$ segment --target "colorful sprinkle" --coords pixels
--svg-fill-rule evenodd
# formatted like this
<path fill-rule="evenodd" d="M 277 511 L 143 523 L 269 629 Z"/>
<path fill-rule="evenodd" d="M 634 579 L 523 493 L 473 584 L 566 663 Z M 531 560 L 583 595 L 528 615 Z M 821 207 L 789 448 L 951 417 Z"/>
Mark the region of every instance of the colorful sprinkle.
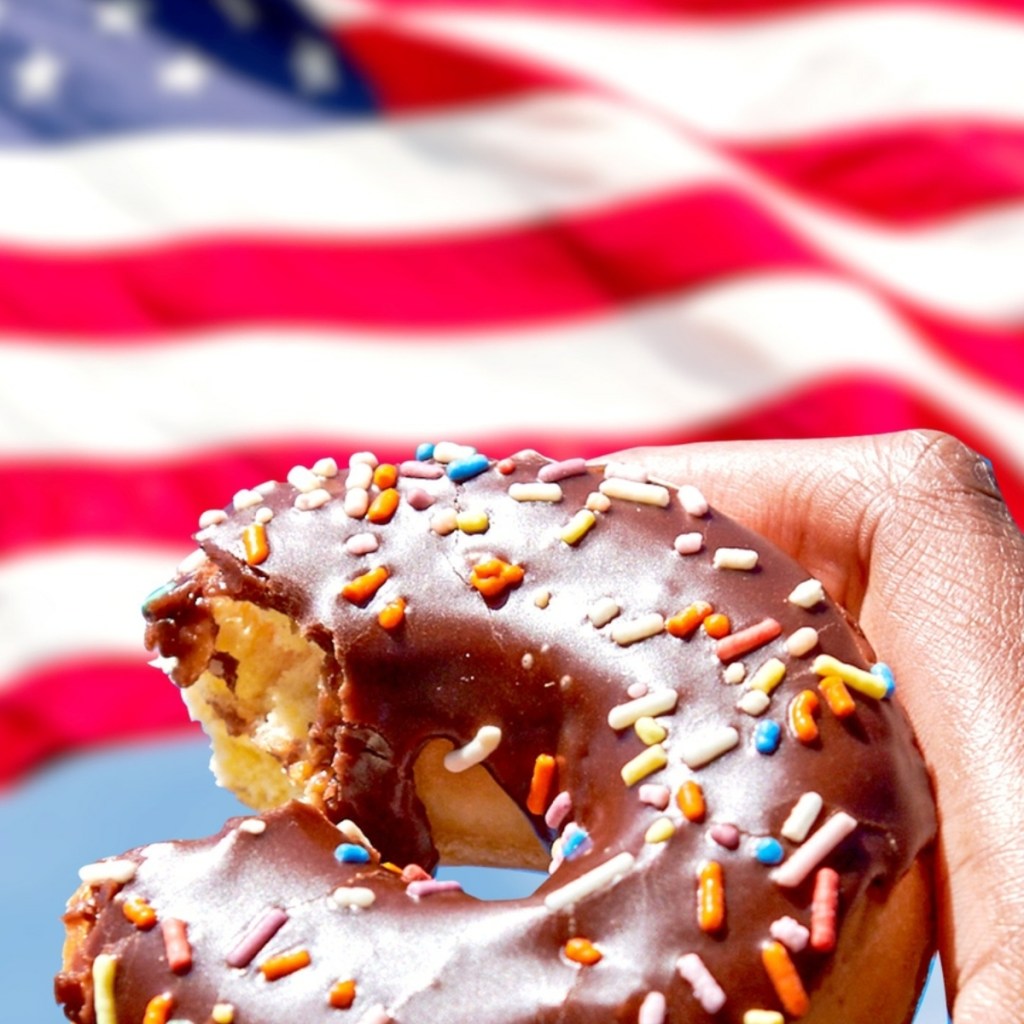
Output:
<path fill-rule="evenodd" d="M 235 1017 L 235 1009 L 233 1005 L 229 1003 L 217 1003 L 212 1007 L 211 1014 L 211 1019 L 214 1024 L 233 1024 Z"/>
<path fill-rule="evenodd" d="M 188 939 L 186 922 L 173 918 L 169 918 L 162 921 L 161 927 L 168 967 L 173 973 L 180 974 L 186 973 L 192 968 L 192 950 Z"/>
<path fill-rule="evenodd" d="M 731 623 L 729 618 L 726 614 L 712 612 L 703 619 L 702 625 L 706 634 L 711 638 L 719 639 L 729 634 L 731 630 Z"/>
<path fill-rule="evenodd" d="M 755 858 L 759 863 L 770 866 L 774 866 L 781 863 L 785 855 L 782 845 L 774 837 L 762 837 L 754 841 L 753 853 Z"/>
<path fill-rule="evenodd" d="M 641 802 L 658 810 L 664 810 L 669 804 L 671 793 L 669 787 L 661 784 L 645 783 L 638 788 L 638 797 Z"/>
<path fill-rule="evenodd" d="M 546 464 L 539 469 L 537 476 L 543 482 L 556 482 L 568 478 L 583 475 L 587 470 L 587 464 L 585 459 L 579 457 Z"/>
<path fill-rule="evenodd" d="M 701 930 L 709 934 L 717 932 L 723 927 L 725 920 L 725 906 L 724 877 L 721 864 L 713 859 L 701 863 L 697 870 L 698 888 L 697 921 Z"/>
<path fill-rule="evenodd" d="M 825 591 L 820 581 L 811 578 L 797 585 L 787 597 L 787 602 L 806 609 L 811 609 L 825 600 Z"/>
<path fill-rule="evenodd" d="M 668 736 L 668 730 L 653 718 L 648 716 L 643 716 L 636 721 L 634 729 L 639 739 L 646 745 L 651 745 L 662 742 Z"/>
<path fill-rule="evenodd" d="M 733 726 L 709 726 L 695 732 L 685 738 L 681 744 L 681 754 L 683 762 L 692 769 L 704 766 L 736 747 L 739 742 L 739 733 Z"/>
<path fill-rule="evenodd" d="M 673 541 L 673 547 L 676 552 L 681 555 L 692 555 L 700 552 L 703 547 L 704 542 L 703 535 L 699 532 L 688 532 L 677 535 Z"/>
<path fill-rule="evenodd" d="M 392 631 L 400 627 L 404 621 L 407 604 L 404 598 L 399 597 L 385 605 L 378 615 L 378 624 L 386 630 Z"/>
<path fill-rule="evenodd" d="M 839 718 L 847 717 L 856 711 L 856 703 L 842 679 L 837 676 L 824 676 L 817 686 L 832 713 Z"/>
<path fill-rule="evenodd" d="M 694 484 L 683 484 L 678 489 L 677 496 L 684 510 L 692 516 L 699 518 L 705 516 L 709 510 L 709 505 L 703 494 Z"/>
<path fill-rule="evenodd" d="M 406 888 L 407 895 L 417 899 L 445 893 L 462 891 L 462 884 L 455 880 L 437 880 L 432 878 L 425 880 L 418 880 L 410 882 Z"/>
<path fill-rule="evenodd" d="M 612 598 L 601 598 L 590 606 L 587 611 L 587 616 L 592 625 L 596 628 L 602 628 L 622 612 L 620 606 Z"/>
<path fill-rule="evenodd" d="M 545 824 L 552 829 L 558 829 L 572 811 L 572 799 L 568 791 L 561 791 L 554 799 L 545 814 Z"/>
<path fill-rule="evenodd" d="M 532 814 L 539 815 L 543 814 L 548 805 L 550 792 L 554 784 L 556 764 L 555 758 L 551 755 L 542 753 L 536 757 L 531 778 L 530 786 L 526 801 L 527 810 Z"/>
<path fill-rule="evenodd" d="M 800 657 L 807 654 L 819 644 L 819 636 L 816 628 L 806 626 L 798 629 L 785 639 L 785 646 L 788 654 L 794 657 Z"/>
<path fill-rule="evenodd" d="M 372 480 L 374 485 L 383 491 L 393 488 L 397 482 L 398 478 L 398 469 L 395 465 L 388 463 L 381 463 L 374 469 Z"/>
<path fill-rule="evenodd" d="M 426 462 L 434 457 L 435 444 L 429 442 L 420 442 L 415 449 L 415 458 L 417 461 Z"/>
<path fill-rule="evenodd" d="M 726 1002 L 725 994 L 700 957 L 693 952 L 680 957 L 677 963 L 677 971 L 691 986 L 695 997 L 705 1011 L 712 1015 L 718 1013 Z"/>
<path fill-rule="evenodd" d="M 697 601 L 675 615 L 666 620 L 666 631 L 676 638 L 688 638 L 713 611 L 712 605 L 704 601 Z"/>
<path fill-rule="evenodd" d="M 607 717 L 608 725 L 617 731 L 633 726 L 641 717 L 652 717 L 673 712 L 678 702 L 678 691 L 669 689 L 652 692 L 623 704 L 614 706 L 609 712 Z"/>
<path fill-rule="evenodd" d="M 407 504 L 416 511 L 424 511 L 435 503 L 436 499 L 424 489 L 420 488 L 413 488 L 407 492 L 406 497 Z"/>
<path fill-rule="evenodd" d="M 612 623 L 611 630 L 612 639 L 621 646 L 628 646 L 634 643 L 654 636 L 664 631 L 664 618 L 660 613 L 652 612 L 634 619 L 628 620 L 617 619 Z"/>
<path fill-rule="evenodd" d="M 706 813 L 706 806 L 702 787 L 694 780 L 685 780 L 677 792 L 677 803 L 684 816 L 688 821 L 696 823 L 703 821 Z"/>
<path fill-rule="evenodd" d="M 716 843 L 726 849 L 733 850 L 738 849 L 741 837 L 739 829 L 735 825 L 728 823 L 719 823 L 712 826 L 709 832 L 710 838 Z"/>
<path fill-rule="evenodd" d="M 345 548 L 346 552 L 355 556 L 359 556 L 371 553 L 379 549 L 379 538 L 374 533 L 360 533 L 347 538 L 345 542 Z"/>
<path fill-rule="evenodd" d="M 666 766 L 668 759 L 665 749 L 659 743 L 646 748 L 625 764 L 621 770 L 621 776 L 627 787 L 631 786 Z"/>
<path fill-rule="evenodd" d="M 745 1012 L 742 1020 L 742 1024 L 784 1024 L 784 1017 L 782 1013 L 773 1010 L 759 1009 L 750 1009 Z"/>
<path fill-rule="evenodd" d="M 440 536 L 447 536 L 452 533 L 457 529 L 457 514 L 455 510 L 451 508 L 444 508 L 435 512 L 432 516 L 430 522 L 430 527 L 432 531 Z"/>
<path fill-rule="evenodd" d="M 754 732 L 754 742 L 755 748 L 761 755 L 773 755 L 780 745 L 782 732 L 780 724 L 772 720 L 765 720 L 758 723 Z"/>
<path fill-rule="evenodd" d="M 383 566 L 378 566 L 348 582 L 341 590 L 341 596 L 352 604 L 361 605 L 368 603 L 389 577 L 389 570 Z"/>
<path fill-rule="evenodd" d="M 809 791 L 801 795 L 793 807 L 780 830 L 780 834 L 785 838 L 796 843 L 802 843 L 806 838 L 818 817 L 823 807 L 823 799 L 817 792 Z"/>
<path fill-rule="evenodd" d="M 337 982 L 330 990 L 328 996 L 328 1002 L 331 1007 L 337 1009 L 348 1009 L 353 1005 L 356 995 L 356 985 L 354 980 L 347 979 Z"/>
<path fill-rule="evenodd" d="M 391 1024 L 392 1019 L 383 1006 L 378 1004 L 373 1006 L 361 1016 L 356 1024 Z"/>
<path fill-rule="evenodd" d="M 618 854 L 546 896 L 545 907 L 551 912 L 557 912 L 575 904 L 589 896 L 611 887 L 632 870 L 635 862 L 634 856 L 626 850 Z"/>
<path fill-rule="evenodd" d="M 509 496 L 517 502 L 526 503 L 538 502 L 547 503 L 560 503 L 563 497 L 562 487 L 557 483 L 548 483 L 537 481 L 512 483 L 508 489 Z"/>
<path fill-rule="evenodd" d="M 775 619 L 768 617 L 755 624 L 733 633 L 717 642 L 716 647 L 716 654 L 720 661 L 725 662 L 731 661 L 748 653 L 778 637 L 781 632 L 781 625 Z"/>
<path fill-rule="evenodd" d="M 561 529 L 558 535 L 563 542 L 571 546 L 577 543 L 593 528 L 597 521 L 594 512 L 585 508 L 577 511 Z"/>
<path fill-rule="evenodd" d="M 417 881 L 429 881 L 432 876 L 418 864 L 410 863 L 401 869 L 400 876 L 402 881 L 406 884 Z"/>
<path fill-rule="evenodd" d="M 867 696 L 877 699 L 883 699 L 888 696 L 888 687 L 886 681 L 869 672 L 839 660 L 829 655 L 822 654 L 817 656 L 811 666 L 813 673 L 822 676 L 838 676 L 846 685 Z"/>
<path fill-rule="evenodd" d="M 812 949 L 819 952 L 828 952 L 835 948 L 836 940 L 836 924 L 839 895 L 839 874 L 831 868 L 822 868 L 817 872 L 812 900 L 811 911 L 810 944 Z"/>
<path fill-rule="evenodd" d="M 652 845 L 668 841 L 675 835 L 676 827 L 673 821 L 667 817 L 660 817 L 653 822 L 647 829 L 644 837 L 645 843 Z"/>
<path fill-rule="evenodd" d="M 585 502 L 585 506 L 589 511 L 604 513 L 608 512 L 611 506 L 611 500 L 608 496 L 596 491 L 588 494 Z"/>
<path fill-rule="evenodd" d="M 800 742 L 808 745 L 816 742 L 819 737 L 819 730 L 815 717 L 820 705 L 817 695 L 811 690 L 803 690 L 794 697 L 790 703 L 788 714 L 790 728 L 794 735 Z"/>
<path fill-rule="evenodd" d="M 451 751 L 445 754 L 443 761 L 445 767 L 449 772 L 460 773 L 484 761 L 500 744 L 502 737 L 502 731 L 499 727 L 491 725 L 485 725 L 478 730 L 474 738 L 462 747 Z"/>
<path fill-rule="evenodd" d="M 757 566 L 759 557 L 757 552 L 753 549 L 724 547 L 716 549 L 713 555 L 712 562 L 714 568 L 742 571 L 753 571 Z"/>
<path fill-rule="evenodd" d="M 771 936 L 781 942 L 792 952 L 799 952 L 807 946 L 809 939 L 809 929 L 789 916 L 784 916 L 772 922 L 769 929 Z"/>
<path fill-rule="evenodd" d="M 365 516 L 370 504 L 370 499 L 368 490 L 364 488 L 350 487 L 345 493 L 343 501 L 343 507 L 346 514 L 349 518 L 360 519 Z"/>
<path fill-rule="evenodd" d="M 745 690 L 736 704 L 737 709 L 753 717 L 758 717 L 767 711 L 771 703 L 771 697 L 763 691 L 758 689 Z"/>
<path fill-rule="evenodd" d="M 265 561 L 269 554 L 269 549 L 265 525 L 259 522 L 254 522 L 245 527 L 242 533 L 242 541 L 247 564 L 255 566 Z"/>
<path fill-rule="evenodd" d="M 835 814 L 816 832 L 785 862 L 772 872 L 772 879 L 779 885 L 785 887 L 795 887 L 800 885 L 810 872 L 848 836 L 857 828 L 857 820 L 845 812 L 840 811 Z"/>
<path fill-rule="evenodd" d="M 759 690 L 769 694 L 776 688 L 785 676 L 786 672 L 786 665 L 779 658 L 770 658 L 754 671 L 747 684 L 749 688 Z"/>
<path fill-rule="evenodd" d="M 587 939 L 582 937 L 574 937 L 565 942 L 564 953 L 567 959 L 585 966 L 591 966 L 597 963 L 604 957 L 597 947 Z"/>
<path fill-rule="evenodd" d="M 479 453 L 465 457 L 454 459 L 447 464 L 447 475 L 454 482 L 465 482 L 481 474 L 489 468 L 490 460 L 484 454 Z"/>
<path fill-rule="evenodd" d="M 588 852 L 593 848 L 593 844 L 587 831 L 575 823 L 569 823 L 562 838 L 561 849 L 561 854 L 564 859 L 571 860 Z"/>
<path fill-rule="evenodd" d="M 280 908 L 271 907 L 255 922 L 232 950 L 227 955 L 226 960 L 229 966 L 235 968 L 245 968 L 266 945 L 277 932 L 289 919 L 288 914 Z"/>
<path fill-rule="evenodd" d="M 152 997 L 148 1002 L 144 1012 L 142 1024 L 168 1024 L 174 1004 L 173 994 L 165 992 Z"/>
<path fill-rule="evenodd" d="M 269 982 L 279 980 L 308 966 L 311 962 L 310 953 L 304 947 L 272 957 L 262 963 L 259 968 L 265 979 Z"/>
<path fill-rule="evenodd" d="M 463 533 L 470 535 L 485 533 L 489 529 L 490 521 L 488 513 L 484 510 L 468 510 L 456 513 L 456 528 Z"/>
<path fill-rule="evenodd" d="M 439 465 L 419 460 L 408 460 L 401 463 L 398 468 L 400 476 L 404 478 L 422 480 L 438 479 L 445 475 L 443 468 Z"/>
<path fill-rule="evenodd" d="M 399 492 L 392 486 L 379 492 L 373 499 L 367 508 L 366 515 L 367 520 L 375 524 L 382 525 L 388 523 L 394 515 L 398 507 L 400 499 Z"/>
<path fill-rule="evenodd" d="M 350 887 L 337 887 L 330 896 L 331 903 L 338 908 L 345 908 L 368 909 L 376 901 L 376 895 L 373 890 L 366 887 L 354 886 Z"/>
<path fill-rule="evenodd" d="M 891 669 L 886 663 L 879 662 L 872 665 L 870 670 L 871 674 L 879 678 L 884 682 L 886 689 L 885 697 L 889 699 L 895 691 L 896 685 L 894 675 Z"/>
<path fill-rule="evenodd" d="M 652 991 L 647 993 L 638 1011 L 637 1024 L 664 1024 L 667 1010 L 667 1001 L 662 992 Z"/>
<path fill-rule="evenodd" d="M 664 486 L 626 479 L 622 477 L 613 477 L 602 480 L 599 486 L 599 492 L 610 498 L 641 504 L 667 507 L 670 501 L 670 491 Z"/>
<path fill-rule="evenodd" d="M 500 460 L 496 465 L 497 471 L 502 475 L 507 476 L 513 473 L 516 468 L 516 463 L 514 459 L 506 457 Z"/>
<path fill-rule="evenodd" d="M 101 953 L 95 957 L 92 967 L 93 996 L 96 1024 L 117 1024 L 117 1011 L 114 993 L 114 988 L 117 965 L 117 958 L 111 954 Z"/>
<path fill-rule="evenodd" d="M 157 922 L 157 913 L 144 897 L 135 896 L 126 900 L 122 906 L 123 916 L 138 929 L 143 931 L 150 930 Z"/>
<path fill-rule="evenodd" d="M 762 962 L 785 1012 L 794 1017 L 800 1017 L 806 1014 L 810 1007 L 810 1001 L 799 975 L 786 947 L 781 942 L 773 941 L 765 944 L 762 948 Z"/>
<path fill-rule="evenodd" d="M 505 590 L 518 585 L 524 577 L 525 571 L 521 565 L 510 564 L 499 558 L 492 558 L 479 563 L 471 569 L 470 582 L 484 597 L 493 598 L 501 595 Z"/>
<path fill-rule="evenodd" d="M 368 864 L 371 860 L 371 853 L 363 846 L 356 843 L 342 843 L 335 849 L 335 857 L 339 862 L 349 864 Z"/>

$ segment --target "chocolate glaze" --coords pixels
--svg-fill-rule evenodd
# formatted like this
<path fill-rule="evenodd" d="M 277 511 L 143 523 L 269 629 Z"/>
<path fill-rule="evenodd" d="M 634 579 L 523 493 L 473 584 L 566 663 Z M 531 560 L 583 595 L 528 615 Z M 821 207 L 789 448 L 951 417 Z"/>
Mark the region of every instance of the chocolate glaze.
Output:
<path fill-rule="evenodd" d="M 667 509 L 615 499 L 577 544 L 561 541 L 557 533 L 600 485 L 600 469 L 562 480 L 559 504 L 511 500 L 509 484 L 535 481 L 545 458 L 521 452 L 510 474 L 491 467 L 467 482 L 399 478 L 402 501 L 386 525 L 351 519 L 343 510 L 344 473 L 323 483 L 333 499 L 311 512 L 294 508 L 295 488 L 281 483 L 266 492 L 268 558 L 248 566 L 241 538 L 256 509 L 244 509 L 197 536 L 208 561 L 149 598 L 148 645 L 178 662 L 172 677 L 183 687 L 192 684 L 212 656 L 216 631 L 206 599 L 224 593 L 287 613 L 327 654 L 318 719 L 302 757 L 330 776 L 319 812 L 297 803 L 266 815 L 267 832 L 253 836 L 231 823 L 211 841 L 155 845 L 132 853 L 139 872 L 121 891 L 107 884 L 79 897 L 68 917 L 92 927 L 58 981 L 57 993 L 71 1019 L 93 1024 L 88 967 L 101 950 L 118 955 L 117 996 L 121 1020 L 141 1020 L 148 1000 L 164 990 L 175 994 L 173 1018 L 206 1022 L 215 1003 L 233 1003 L 239 1024 L 335 1021 L 326 993 L 339 978 L 356 979 L 355 1013 L 380 1004 L 397 1024 L 633 1021 L 647 992 L 666 994 L 669 1021 L 740 1021 L 750 1008 L 779 1009 L 779 998 L 759 959 L 772 921 L 787 915 L 808 924 L 813 876 L 793 890 L 778 886 L 752 853 L 756 838 L 777 837 L 787 857 L 798 847 L 779 832 L 797 798 L 813 789 L 825 798 L 816 827 L 840 810 L 859 825 L 823 862 L 841 876 L 836 954 L 796 951 L 792 957 L 812 1001 L 827 982 L 832 956 L 851 956 L 848 935 L 909 868 L 935 835 L 935 816 L 925 769 L 898 703 L 857 695 L 855 715 L 840 721 L 822 702 L 817 742 L 801 744 L 786 723 L 790 699 L 820 682 L 809 666 L 819 652 L 865 668 L 872 660 L 866 642 L 829 600 L 807 610 L 785 600 L 807 573 L 763 540 L 713 510 L 700 517 L 686 513 L 673 490 Z M 559 867 L 532 897 L 511 903 L 482 903 L 458 892 L 411 898 L 399 876 L 380 866 L 338 864 L 333 853 L 341 838 L 331 822 L 350 817 L 365 831 L 387 862 L 435 865 L 437 857 L 411 768 L 427 740 L 444 737 L 460 748 L 484 725 L 499 725 L 503 740 L 484 765 L 548 843 L 555 835 L 524 807 L 537 755 L 556 755 L 559 789 L 572 794 L 572 819 L 588 831 L 593 849 Z M 712 640 L 701 629 L 685 640 L 664 632 L 623 647 L 587 619 L 587 608 L 607 596 L 618 602 L 621 621 L 656 612 L 668 617 L 698 599 L 709 602 L 739 630 L 771 615 L 783 626 L 780 636 L 739 659 L 752 671 L 772 656 L 784 661 L 787 673 L 760 719 L 735 708 L 744 686 L 727 684 Z M 675 835 L 665 843 L 645 843 L 645 831 L 663 813 L 643 803 L 618 773 L 645 746 L 632 728 L 614 731 L 606 718 L 635 682 L 680 693 L 676 711 L 658 718 L 667 728 L 668 765 L 642 781 L 670 787 Z M 266 983 L 256 967 L 228 968 L 225 958 L 240 934 L 271 905 L 291 915 L 263 953 L 306 947 L 313 963 L 285 979 Z M 188 921 L 196 966 L 180 978 L 168 972 L 159 930 L 138 931 L 117 908 L 130 895 L 144 895 L 160 915 Z M 544 897 L 623 850 L 636 858 L 626 877 L 563 910 L 549 911 Z M 726 927 L 708 936 L 696 924 L 697 867 L 709 857 L 723 864 Z M 698 769 L 681 763 L 680 741 L 709 725 L 731 725 L 739 731 L 739 746 Z M 709 1017 L 675 967 L 680 955 L 698 953 L 727 996 L 724 1009 Z M 525 568 L 522 582 L 489 599 L 470 584 L 473 566 L 491 557 Z M 435 512 L 448 508 L 489 513 L 486 532 L 440 535 L 430 527 Z M 389 579 L 364 606 L 339 598 L 344 583 L 378 565 L 387 566 Z M 708 807 L 704 822 L 686 822 L 673 799 L 683 780 L 699 781 Z M 377 901 L 366 911 L 338 910 L 327 897 L 342 885 L 369 885 Z M 712 554 L 719 547 L 753 548 L 760 555 L 754 571 L 713 568 Z M 752 736 L 759 721 L 770 718 L 782 725 L 782 744 L 771 756 L 756 752 Z M 562 949 L 572 936 L 586 936 L 604 956 L 592 967 L 570 962 Z M 807 624 L 819 630 L 820 646 L 802 658 L 787 654 L 785 638 Z M 404 623 L 394 631 L 379 626 L 377 612 L 397 596 L 408 602 Z M 359 557 L 346 553 L 346 538 L 366 531 L 379 536 L 379 550 Z M 737 825 L 741 842 L 731 851 L 709 838 L 719 824 Z M 704 537 L 700 552 L 681 556 L 672 546 L 677 535 L 694 532 Z M 406 499 L 414 488 L 433 495 L 432 507 L 419 511 Z"/>

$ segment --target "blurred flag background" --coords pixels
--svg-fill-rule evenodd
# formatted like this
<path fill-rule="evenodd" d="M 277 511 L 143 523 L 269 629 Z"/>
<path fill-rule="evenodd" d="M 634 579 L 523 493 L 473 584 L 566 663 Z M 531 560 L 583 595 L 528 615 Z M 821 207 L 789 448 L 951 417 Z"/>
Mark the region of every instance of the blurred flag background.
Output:
<path fill-rule="evenodd" d="M 0 859 L 4 906 L 31 934 L 0 933 L 2 987 L 24 1001 L 14 1019 L 56 1021 L 48 986 L 59 957 L 59 911 L 80 862 L 152 839 L 214 830 L 231 808 L 205 775 L 205 755 L 172 688 L 146 666 L 138 605 L 187 552 L 199 512 L 298 463 L 366 448 L 397 460 L 423 440 L 460 439 L 498 456 L 529 444 L 557 457 L 708 438 L 832 436 L 927 426 L 952 431 L 990 458 L 1017 519 L 1024 518 L 1024 10 L 1019 0 L 905 2 L 773 0 L 5 0 L 0 6 Z M 937 993 L 920 1021 L 944 1020 Z"/>

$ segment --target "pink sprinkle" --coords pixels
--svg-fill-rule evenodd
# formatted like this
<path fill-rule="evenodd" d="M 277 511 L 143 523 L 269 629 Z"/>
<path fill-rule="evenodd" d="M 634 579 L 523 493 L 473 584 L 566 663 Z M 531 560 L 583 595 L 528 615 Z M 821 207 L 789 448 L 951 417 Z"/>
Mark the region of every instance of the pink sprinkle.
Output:
<path fill-rule="evenodd" d="M 638 1012 L 637 1024 L 663 1024 L 667 1008 L 665 996 L 661 992 L 650 991 L 644 999 Z"/>
<path fill-rule="evenodd" d="M 434 463 L 429 463 L 416 460 L 408 460 L 401 463 L 398 468 L 400 476 L 417 479 L 438 479 L 444 475 L 444 468 Z"/>
<path fill-rule="evenodd" d="M 276 907 L 271 907 L 259 918 L 229 954 L 226 959 L 229 966 L 236 968 L 246 967 L 284 924 L 289 919 L 287 913 Z"/>
<path fill-rule="evenodd" d="M 829 952 L 836 946 L 836 922 L 839 894 L 839 875 L 834 869 L 825 867 L 817 871 L 811 906 L 811 918 L 810 941 L 811 948 L 819 952 Z"/>
<path fill-rule="evenodd" d="M 582 458 L 573 458 L 567 460 L 546 464 L 537 472 L 538 479 L 543 482 L 556 482 L 566 478 L 585 474 L 587 467 L 586 460 Z"/>
<path fill-rule="evenodd" d="M 432 876 L 420 866 L 414 863 L 410 863 L 404 867 L 401 873 L 401 880 L 407 884 L 416 881 L 428 881 L 432 880 Z"/>
<path fill-rule="evenodd" d="M 713 841 L 719 845 L 727 849 L 734 850 L 738 848 L 740 841 L 740 835 L 739 830 L 734 824 L 722 823 L 711 826 L 710 835 Z"/>
<path fill-rule="evenodd" d="M 810 872 L 848 836 L 858 827 L 858 821 L 844 811 L 839 811 L 830 818 L 786 861 L 771 873 L 772 880 L 782 887 L 795 887 L 800 885 Z"/>
<path fill-rule="evenodd" d="M 770 931 L 771 936 L 781 942 L 793 952 L 799 952 L 806 947 L 809 937 L 809 930 L 791 917 L 785 916 L 771 922 Z"/>
<path fill-rule="evenodd" d="M 718 640 L 716 644 L 716 653 L 720 661 L 725 662 L 733 660 L 759 647 L 780 635 L 782 626 L 773 618 L 767 617 L 753 625 L 732 633 Z"/>
<path fill-rule="evenodd" d="M 561 791 L 554 799 L 549 806 L 545 814 L 545 824 L 552 829 L 557 830 L 572 811 L 572 800 L 568 791 Z"/>
<path fill-rule="evenodd" d="M 630 685 L 627 689 L 627 695 L 632 699 L 637 699 L 646 695 L 648 688 L 647 684 L 639 681 L 630 684 Z"/>
<path fill-rule="evenodd" d="M 362 533 L 351 536 L 346 540 L 345 545 L 346 550 L 349 554 L 356 555 L 362 555 L 370 553 L 377 550 L 379 546 L 379 541 L 376 535 L 369 533 Z"/>
<path fill-rule="evenodd" d="M 677 552 L 682 555 L 696 554 L 703 548 L 703 535 L 699 532 L 692 532 L 678 535 L 674 541 L 674 547 Z"/>
<path fill-rule="evenodd" d="M 423 511 L 433 505 L 436 499 L 426 491 L 421 488 L 414 488 L 407 493 L 406 498 L 407 503 L 414 509 L 418 511 Z"/>
<path fill-rule="evenodd" d="M 187 926 L 185 922 L 174 918 L 163 919 L 161 926 L 168 966 L 171 971 L 177 974 L 187 973 L 192 967 L 192 951 L 187 934 Z"/>
<path fill-rule="evenodd" d="M 419 898 L 445 892 L 451 892 L 462 891 L 461 883 L 454 880 L 443 881 L 432 879 L 429 880 L 413 881 L 407 886 L 406 893 L 413 898 Z"/>
<path fill-rule="evenodd" d="M 726 1000 L 725 994 L 698 954 L 691 953 L 678 958 L 677 967 L 680 974 L 693 988 L 694 995 L 705 1011 L 710 1014 L 715 1014 L 722 1008 Z"/>
<path fill-rule="evenodd" d="M 638 792 L 639 799 L 644 803 L 663 811 L 668 805 L 670 797 L 670 790 L 667 786 L 651 783 L 640 785 Z"/>

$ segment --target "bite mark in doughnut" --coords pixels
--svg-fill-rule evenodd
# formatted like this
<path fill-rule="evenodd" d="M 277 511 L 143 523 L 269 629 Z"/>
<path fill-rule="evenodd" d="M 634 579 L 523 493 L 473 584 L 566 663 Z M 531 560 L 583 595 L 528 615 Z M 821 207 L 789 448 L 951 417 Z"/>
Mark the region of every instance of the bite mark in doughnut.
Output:
<path fill-rule="evenodd" d="M 70 1019 L 86 1024 L 179 1020 L 279 1024 L 287 1020 L 412 1024 L 621 1021 L 646 1023 L 769 1020 L 893 1024 L 909 1021 L 931 948 L 928 848 L 936 827 L 928 780 L 905 719 L 863 639 L 806 573 L 762 540 L 708 507 L 697 489 L 652 482 L 640 466 L 589 467 L 581 460 L 553 462 L 528 452 L 494 463 L 466 446 L 439 445 L 393 468 L 362 452 L 342 474 L 330 459 L 235 496 L 230 510 L 203 514 L 197 552 L 146 604 L 148 639 L 212 738 L 217 777 L 265 815 L 233 821 L 209 841 L 158 843 L 88 869 L 66 915 L 70 935 L 56 993 Z M 441 856 L 454 863 L 544 864 L 552 873 L 531 897 L 508 903 L 482 903 L 429 875 Z"/>

